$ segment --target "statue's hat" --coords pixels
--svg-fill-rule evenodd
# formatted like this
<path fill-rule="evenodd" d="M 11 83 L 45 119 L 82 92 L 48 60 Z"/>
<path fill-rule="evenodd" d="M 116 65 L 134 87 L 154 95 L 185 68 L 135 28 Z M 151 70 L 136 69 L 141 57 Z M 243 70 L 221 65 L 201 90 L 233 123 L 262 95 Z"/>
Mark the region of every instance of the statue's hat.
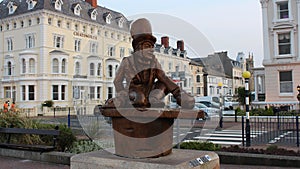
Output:
<path fill-rule="evenodd" d="M 138 19 L 131 24 L 131 28 L 130 30 L 131 36 L 133 39 L 132 44 L 134 48 L 138 43 L 139 42 L 146 40 L 152 41 L 154 45 L 156 41 L 156 39 L 152 34 L 152 28 L 150 23 L 147 19 L 143 18 L 139 18 L 141 19 Z"/>

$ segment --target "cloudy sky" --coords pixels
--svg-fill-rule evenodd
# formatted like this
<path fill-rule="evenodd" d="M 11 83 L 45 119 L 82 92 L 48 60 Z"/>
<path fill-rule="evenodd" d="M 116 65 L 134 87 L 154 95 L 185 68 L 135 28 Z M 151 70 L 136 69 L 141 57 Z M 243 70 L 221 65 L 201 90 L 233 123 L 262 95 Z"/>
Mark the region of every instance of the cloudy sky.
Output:
<path fill-rule="evenodd" d="M 184 1 L 180 0 L 143 0 L 139 1 L 135 0 L 98 0 L 98 5 L 106 7 L 122 13 L 126 16 L 130 16 L 139 14 L 148 13 L 167 14 L 181 19 L 196 27 L 208 40 L 212 45 L 215 51 L 228 51 L 230 57 L 234 59 L 236 58 L 238 52 L 244 52 L 247 56 L 250 52 L 254 54 L 255 66 L 261 66 L 263 57 L 262 34 L 262 23 L 261 8 L 259 0 L 188 0 Z M 196 47 L 192 45 L 191 48 Z"/>
<path fill-rule="evenodd" d="M 187 45 L 189 54 L 195 53 L 202 56 L 210 54 L 214 51 L 218 52 L 223 51 L 228 51 L 230 57 L 234 59 L 236 58 L 238 52 L 244 52 L 247 56 L 250 52 L 254 54 L 255 66 L 261 66 L 263 57 L 262 36 L 262 25 L 261 8 L 259 0 L 175 0 L 109 0 L 98 0 L 98 5 L 106 7 L 122 13 L 127 17 L 135 16 L 137 15 L 142 16 L 146 13 L 167 15 L 177 19 L 173 21 L 173 25 L 179 25 L 177 29 L 173 30 L 168 36 L 172 37 L 175 31 L 181 34 L 191 33 L 194 39 L 184 36 L 174 35 L 174 38 L 184 39 Z M 206 45 L 192 40 L 197 39 L 204 39 L 208 41 L 212 47 L 213 51 Z M 153 32 L 165 34 L 167 32 L 161 32 L 155 26 Z M 165 20 L 169 20 L 164 17 L 160 17 Z M 175 42 L 169 45 L 175 46 Z M 193 50 L 194 52 L 189 52 L 189 49 Z M 167 26 L 172 26 L 168 22 Z M 196 28 L 198 32 L 194 32 Z M 189 28 L 185 27 L 187 24 Z M 178 31 L 179 27 L 181 31 Z"/>

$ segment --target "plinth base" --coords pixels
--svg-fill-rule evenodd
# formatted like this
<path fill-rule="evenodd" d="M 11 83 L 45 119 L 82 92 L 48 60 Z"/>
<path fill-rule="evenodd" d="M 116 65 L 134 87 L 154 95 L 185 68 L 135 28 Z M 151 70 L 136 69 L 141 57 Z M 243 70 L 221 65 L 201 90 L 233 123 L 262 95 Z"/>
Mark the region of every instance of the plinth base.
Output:
<path fill-rule="evenodd" d="M 188 168 L 197 169 L 219 169 L 220 167 L 219 158 L 217 154 L 213 152 L 206 151 L 184 150 L 174 149 L 170 155 L 157 158 L 134 159 L 121 157 L 112 154 L 108 152 L 103 150 L 99 151 L 76 155 L 71 158 L 71 169 L 110 169 L 114 168 L 119 169 L 190 169 Z"/>

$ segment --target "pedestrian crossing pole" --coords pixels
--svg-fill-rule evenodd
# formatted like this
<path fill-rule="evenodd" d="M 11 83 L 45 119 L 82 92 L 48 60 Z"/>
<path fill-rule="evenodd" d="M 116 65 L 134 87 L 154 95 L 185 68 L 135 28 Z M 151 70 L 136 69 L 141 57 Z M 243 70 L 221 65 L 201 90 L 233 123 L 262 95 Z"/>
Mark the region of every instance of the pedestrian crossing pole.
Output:
<path fill-rule="evenodd" d="M 242 72 L 244 73 L 242 74 L 245 79 L 245 99 L 246 115 L 246 125 L 245 129 L 246 137 L 246 147 L 250 147 L 251 142 L 250 139 L 250 122 L 249 105 L 250 102 L 249 97 L 249 78 L 251 77 L 251 73 L 248 71 L 244 71 L 246 72 Z"/>

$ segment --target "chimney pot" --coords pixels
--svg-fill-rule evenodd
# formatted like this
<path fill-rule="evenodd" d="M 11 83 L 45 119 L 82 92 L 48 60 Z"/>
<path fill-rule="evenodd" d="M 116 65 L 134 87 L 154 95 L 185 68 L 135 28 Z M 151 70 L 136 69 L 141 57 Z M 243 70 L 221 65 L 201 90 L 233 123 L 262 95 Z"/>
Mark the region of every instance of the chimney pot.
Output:
<path fill-rule="evenodd" d="M 179 40 L 178 42 L 177 40 L 177 49 L 180 49 L 180 51 L 184 51 L 185 50 L 184 47 L 184 41 L 183 40 Z"/>
<path fill-rule="evenodd" d="M 89 3 L 90 3 L 93 8 L 96 8 L 97 6 L 97 0 L 84 0 Z"/>
<path fill-rule="evenodd" d="M 169 46 L 169 37 L 167 36 L 163 36 L 165 37 L 161 37 L 161 45 L 162 45 L 166 48 L 170 47 Z"/>

